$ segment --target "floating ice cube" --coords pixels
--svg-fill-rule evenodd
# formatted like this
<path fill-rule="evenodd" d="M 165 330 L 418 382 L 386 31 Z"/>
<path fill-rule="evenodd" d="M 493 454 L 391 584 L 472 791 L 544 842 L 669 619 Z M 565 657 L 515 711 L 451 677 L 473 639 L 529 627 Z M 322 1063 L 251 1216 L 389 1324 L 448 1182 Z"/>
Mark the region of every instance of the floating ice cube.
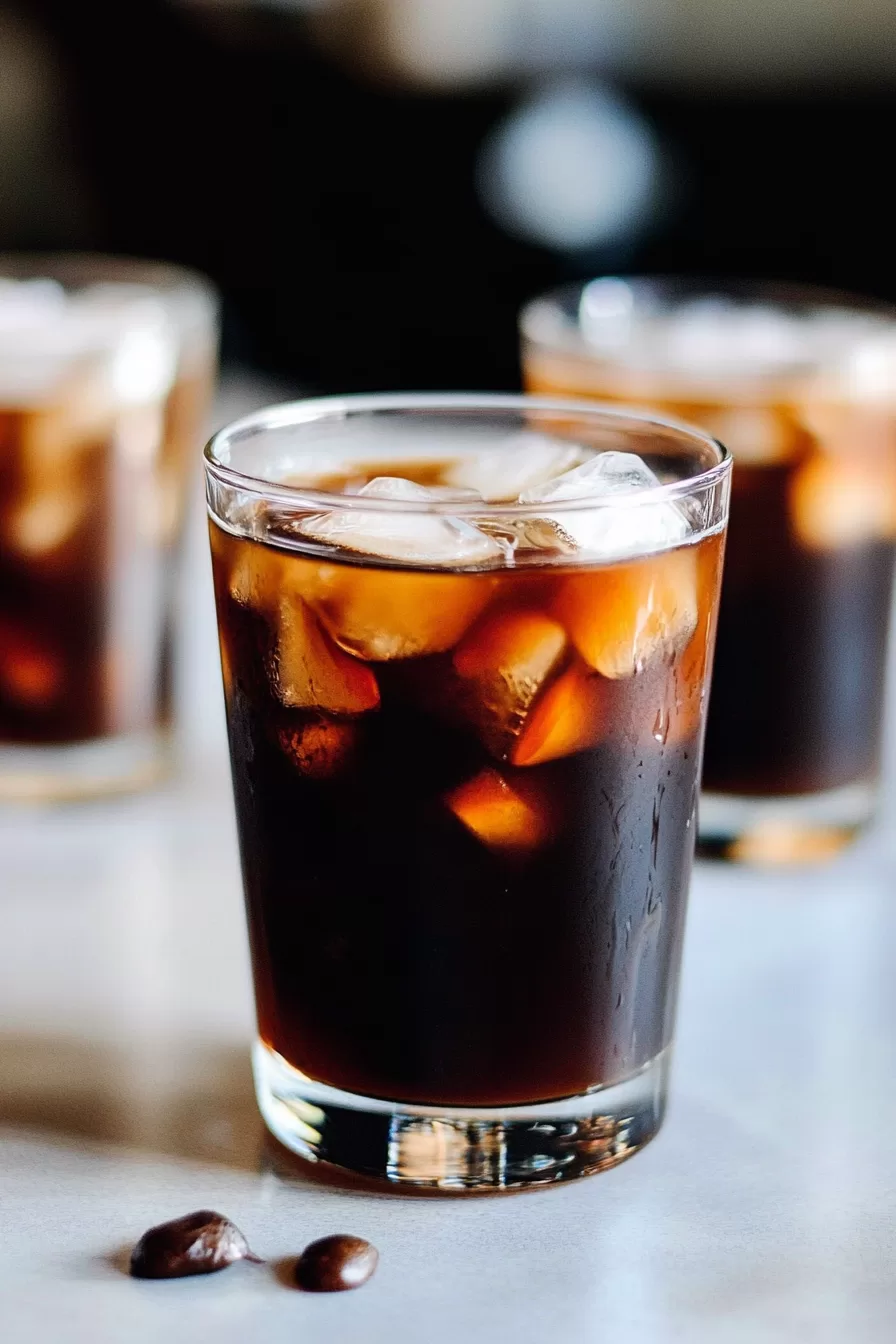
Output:
<path fill-rule="evenodd" d="M 654 658 L 683 651 L 696 630 L 698 615 L 696 550 L 688 547 L 607 569 L 599 575 L 572 575 L 561 584 L 554 609 L 585 662 L 609 679 L 629 677 L 642 670 Z"/>
<path fill-rule="evenodd" d="M 301 599 L 282 597 L 275 617 L 275 638 L 269 669 L 275 692 L 281 703 L 290 708 L 314 709 L 333 714 L 359 714 L 378 707 L 379 691 L 374 674 L 365 664 L 351 657 L 336 646 L 321 628 L 311 611 Z"/>
<path fill-rule="evenodd" d="M 738 306 L 721 297 L 707 297 L 684 305 L 662 325 L 664 354 L 671 366 L 701 375 L 736 372 L 747 375 L 794 365 L 809 354 L 808 336 L 797 319 L 772 307 L 759 304 Z"/>
<path fill-rule="evenodd" d="M 395 569 L 386 573 L 362 566 L 321 565 L 318 572 L 319 586 L 312 604 L 332 637 L 344 648 L 361 657 L 377 661 L 412 658 L 442 652 L 454 646 L 485 607 L 494 592 L 494 579 L 488 575 L 451 575 L 423 574 Z"/>
<path fill-rule="evenodd" d="M 33 559 L 47 557 L 59 550 L 74 534 L 85 517 L 90 503 L 89 493 L 85 486 L 63 482 L 61 486 L 26 491 L 12 510 L 6 526 L 7 544 L 21 555 Z"/>
<path fill-rule="evenodd" d="M 896 537 L 896 472 L 889 455 L 865 458 L 817 452 L 801 465 L 792 482 L 789 494 L 790 525 L 801 544 L 813 550 L 833 550 Z"/>
<path fill-rule="evenodd" d="M 788 460 L 800 452 L 806 440 L 806 431 L 793 414 L 783 407 L 746 406 L 702 407 L 692 412 L 692 419 L 725 445 L 740 463 L 771 464 Z"/>
<path fill-rule="evenodd" d="M 877 404 L 889 409 L 892 404 L 893 390 L 896 385 L 896 336 L 888 324 L 884 330 L 873 332 L 852 331 L 852 340 L 843 340 L 835 357 L 839 383 L 848 398 L 872 405 Z"/>
<path fill-rule="evenodd" d="M 471 720 L 486 746 L 499 759 L 505 759 L 526 722 L 531 707 L 542 687 L 562 661 L 567 645 L 567 635 L 562 625 L 542 613 L 519 611 L 485 615 L 467 634 L 454 653 L 452 666 L 462 681 L 461 711 L 466 720 Z"/>
<path fill-rule="evenodd" d="M 513 772 L 499 773 L 496 769 L 488 768 L 446 795 L 445 802 L 462 824 L 489 847 L 503 852 L 522 854 L 540 847 L 551 837 L 554 829 L 549 799 L 532 779 L 520 778 Z"/>
<path fill-rule="evenodd" d="M 406 498 L 410 500 L 424 497 L 435 502 L 447 502 L 470 503 L 483 502 L 483 497 L 477 489 L 449 484 L 421 486 L 402 477 L 375 477 L 353 493 L 395 499 Z M 408 485 L 412 487 L 412 492 L 407 490 Z M 425 491 L 425 495 L 421 496 L 419 491 Z"/>
<path fill-rule="evenodd" d="M 521 432 L 501 441 L 498 446 L 481 448 L 475 452 L 458 458 L 443 470 L 442 479 L 446 485 L 462 487 L 475 491 L 487 502 L 514 501 L 526 491 L 538 487 L 568 471 L 582 461 L 585 450 L 573 443 L 530 432 Z"/>
<path fill-rule="evenodd" d="M 0 401 L 23 407 L 40 404 L 52 395 L 75 361 L 97 348 L 96 336 L 73 319 L 68 298 L 62 286 L 50 279 L 19 281 L 0 278 Z"/>
<path fill-rule="evenodd" d="M 162 307 L 158 304 L 158 311 L 147 311 L 144 321 L 138 321 L 136 313 L 132 324 L 122 333 L 113 358 L 110 377 L 115 396 L 122 405 L 140 405 L 157 401 L 168 393 L 174 382 L 177 368 L 178 342 L 177 334 L 171 323 L 166 320 Z"/>
<path fill-rule="evenodd" d="M 390 510 L 375 511 L 354 507 L 305 518 L 296 528 L 298 532 L 317 541 L 356 553 L 431 566 L 458 566 L 477 565 L 500 560 L 505 552 L 501 544 L 464 520 L 436 513 Z M 353 499 L 365 497 L 421 505 L 446 502 L 444 494 L 401 478 L 379 477 L 365 485 Z"/>
<path fill-rule="evenodd" d="M 282 557 L 277 552 L 254 545 L 241 545 L 236 551 L 228 579 L 228 590 L 232 599 L 239 604 L 261 612 L 275 609 L 280 596 L 283 566 Z"/>
<path fill-rule="evenodd" d="M 636 454 L 616 451 L 607 451 L 592 455 L 588 460 L 538 489 L 525 492 L 520 498 L 524 501 L 540 502 L 547 499 L 573 499 L 594 494 L 616 494 L 654 487 L 660 484 L 659 479 L 649 466 Z"/>
<path fill-rule="evenodd" d="M 675 503 L 640 501 L 636 492 L 660 486 L 659 478 L 637 454 L 608 451 L 593 456 L 584 463 L 543 485 L 523 491 L 520 503 L 556 503 L 568 501 L 619 498 L 617 503 L 560 512 L 522 521 L 522 533 L 530 545 L 572 553 L 578 552 L 603 559 L 617 559 L 661 549 L 680 543 L 688 534 L 689 526 L 683 512 Z"/>
<path fill-rule="evenodd" d="M 0 277 L 0 399 L 19 405 L 35 405 L 53 395 L 57 384 L 87 357 L 102 365 L 108 396 L 119 405 L 141 405 L 158 400 L 170 390 L 176 371 L 179 337 L 166 304 L 148 286 L 114 283 L 99 285 L 68 293 L 55 280 L 39 279 L 17 282 Z"/>
<path fill-rule="evenodd" d="M 0 338 L 8 338 L 9 334 L 16 335 L 26 328 L 35 329 L 56 322 L 66 309 L 66 296 L 62 286 L 50 279 L 35 279 L 22 281 L 0 278 Z"/>
<path fill-rule="evenodd" d="M 282 597 L 289 597 L 310 601 L 328 586 L 328 576 L 334 571 L 332 566 L 318 565 L 313 562 L 266 545 L 254 544 L 240 544 L 234 551 L 228 579 L 229 594 L 239 605 L 250 607 L 261 614 L 275 611 Z"/>
<path fill-rule="evenodd" d="M 83 367 L 77 374 L 71 372 L 53 388 L 52 398 L 24 418 L 20 446 L 23 472 L 37 488 L 47 487 L 51 475 L 59 482 L 58 472 L 74 470 L 78 458 L 96 450 L 98 444 L 115 431 L 115 409 L 100 369 Z"/>
<path fill-rule="evenodd" d="M 510 759 L 515 766 L 532 766 L 577 753 L 596 745 L 605 734 L 608 718 L 606 703 L 608 682 L 575 661 L 560 677 L 549 686 L 538 700 L 511 752 Z"/>

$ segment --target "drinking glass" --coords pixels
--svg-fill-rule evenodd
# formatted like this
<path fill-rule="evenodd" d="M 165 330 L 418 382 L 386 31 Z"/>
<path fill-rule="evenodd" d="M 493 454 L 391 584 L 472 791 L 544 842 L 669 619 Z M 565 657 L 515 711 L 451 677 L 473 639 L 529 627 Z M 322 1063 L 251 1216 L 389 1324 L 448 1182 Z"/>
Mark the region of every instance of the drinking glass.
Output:
<path fill-rule="evenodd" d="M 181 527 L 191 463 L 198 461 L 215 373 L 218 305 L 211 287 L 197 275 L 168 265 L 94 256 L 0 256 L 0 798 L 41 801 L 112 792 L 148 783 L 166 763 L 171 727 L 171 623 L 173 559 Z"/>
<path fill-rule="evenodd" d="M 533 392 L 585 395 L 659 409 L 701 425 L 724 441 L 735 457 L 730 530 L 706 746 L 700 820 L 701 850 L 712 855 L 769 862 L 823 859 L 837 852 L 872 818 L 878 793 L 888 636 L 896 536 L 896 325 L 892 311 L 819 290 L 684 280 L 606 277 L 535 300 L 521 316 L 526 386 Z"/>
<path fill-rule="evenodd" d="M 614 1165 L 643 1147 L 662 1123 L 696 812 L 705 702 L 727 511 L 729 463 L 724 448 L 696 430 L 576 403 L 448 395 L 348 397 L 298 402 L 256 413 L 216 435 L 206 452 L 210 528 L 233 777 L 258 1014 L 254 1064 L 258 1103 L 272 1134 L 296 1153 L 402 1184 L 462 1189 L 517 1187 L 569 1179 Z"/>

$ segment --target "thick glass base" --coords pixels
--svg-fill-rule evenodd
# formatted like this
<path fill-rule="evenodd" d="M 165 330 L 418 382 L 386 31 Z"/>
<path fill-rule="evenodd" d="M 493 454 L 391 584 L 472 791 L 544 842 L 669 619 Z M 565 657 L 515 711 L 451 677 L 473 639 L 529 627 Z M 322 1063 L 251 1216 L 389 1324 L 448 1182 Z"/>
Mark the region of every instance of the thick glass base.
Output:
<path fill-rule="evenodd" d="M 845 848 L 868 823 L 874 814 L 877 792 L 876 782 L 860 781 L 845 787 L 809 795 L 758 798 L 706 793 L 700 797 L 698 855 L 759 864 L 793 864 L 817 862 L 829 859 Z"/>
<path fill-rule="evenodd" d="M 38 746 L 0 745 L 0 802 L 47 803 L 70 801 L 127 792 L 148 786 L 167 772 L 170 759 L 170 736 L 164 729 L 146 731 L 62 746 Z"/>
<path fill-rule="evenodd" d="M 406 1186 L 449 1191 L 483 1192 L 525 1188 L 578 1178 L 613 1167 L 641 1149 L 659 1131 L 665 1108 L 670 1049 L 664 1050 L 636 1075 L 620 1083 L 567 1099 L 524 1106 L 459 1108 L 393 1103 L 343 1092 L 308 1079 L 260 1041 L 253 1052 L 256 1092 L 261 1113 L 272 1134 L 287 1148 L 305 1159 L 329 1163 L 352 1172 Z"/>

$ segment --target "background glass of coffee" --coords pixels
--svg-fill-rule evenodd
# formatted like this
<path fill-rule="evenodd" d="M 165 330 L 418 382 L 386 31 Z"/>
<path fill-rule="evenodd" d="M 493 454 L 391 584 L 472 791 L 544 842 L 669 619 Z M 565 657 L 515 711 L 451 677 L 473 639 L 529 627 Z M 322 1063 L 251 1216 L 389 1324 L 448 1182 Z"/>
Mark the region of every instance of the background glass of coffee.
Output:
<path fill-rule="evenodd" d="M 536 299 L 521 316 L 526 387 L 535 392 L 592 396 L 677 414 L 719 436 L 734 454 L 731 521 L 707 736 L 700 818 L 701 847 L 706 853 L 773 862 L 826 857 L 846 843 L 872 816 L 877 795 L 896 525 L 896 326 L 891 312 L 822 291 L 679 280 L 603 278 Z"/>
<path fill-rule="evenodd" d="M 209 285 L 197 275 L 166 265 L 103 257 L 0 257 L 0 798 L 46 800 L 115 791 L 151 781 L 163 768 L 171 723 L 171 606 L 174 550 L 181 528 L 191 461 L 198 456 L 215 376 L 218 303 Z"/>
<path fill-rule="evenodd" d="M 219 433 L 207 451 L 208 502 L 231 756 L 258 1012 L 255 1072 L 259 1105 L 273 1134 L 295 1152 L 399 1183 L 461 1189 L 524 1186 L 566 1179 L 609 1167 L 638 1150 L 660 1127 L 665 1099 L 727 505 L 729 461 L 720 445 L 701 433 L 580 404 L 500 397 L 380 397 L 303 401 L 258 413 Z"/>

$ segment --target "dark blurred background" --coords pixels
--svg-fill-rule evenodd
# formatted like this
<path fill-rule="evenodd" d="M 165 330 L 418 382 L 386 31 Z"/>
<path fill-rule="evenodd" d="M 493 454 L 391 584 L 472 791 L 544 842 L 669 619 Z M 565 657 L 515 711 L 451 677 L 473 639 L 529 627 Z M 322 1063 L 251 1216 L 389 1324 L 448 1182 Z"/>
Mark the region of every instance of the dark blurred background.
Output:
<path fill-rule="evenodd" d="M 0 248 L 91 248 L 174 259 L 208 271 L 225 294 L 225 358 L 317 390 L 517 386 L 516 310 L 531 294 L 564 280 L 607 269 L 746 275 L 819 282 L 896 299 L 889 188 L 896 66 L 896 4 L 885 0 L 475 0 L 0 0 Z"/>

